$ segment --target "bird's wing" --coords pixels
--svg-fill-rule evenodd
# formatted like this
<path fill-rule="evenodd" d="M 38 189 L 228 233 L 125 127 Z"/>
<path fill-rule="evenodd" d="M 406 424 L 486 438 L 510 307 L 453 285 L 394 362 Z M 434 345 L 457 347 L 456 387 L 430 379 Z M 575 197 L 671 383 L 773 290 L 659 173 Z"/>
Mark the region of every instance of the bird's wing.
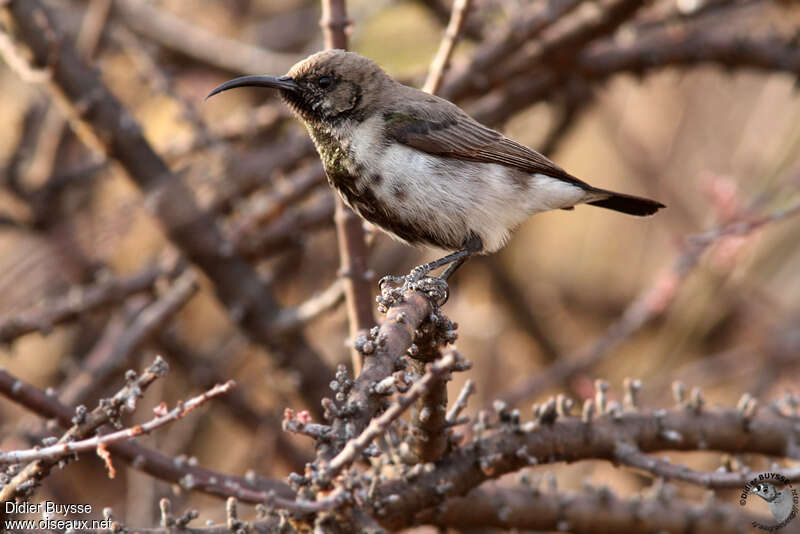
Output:
<path fill-rule="evenodd" d="M 539 173 L 571 183 L 585 189 L 592 189 L 588 184 L 574 177 L 537 152 L 516 142 L 477 122 L 454 105 L 442 99 L 432 100 L 437 97 L 429 97 L 428 105 L 405 106 L 401 109 L 387 111 L 384 115 L 387 137 L 401 143 L 427 153 L 471 161 L 499 164 L 532 173 Z"/>

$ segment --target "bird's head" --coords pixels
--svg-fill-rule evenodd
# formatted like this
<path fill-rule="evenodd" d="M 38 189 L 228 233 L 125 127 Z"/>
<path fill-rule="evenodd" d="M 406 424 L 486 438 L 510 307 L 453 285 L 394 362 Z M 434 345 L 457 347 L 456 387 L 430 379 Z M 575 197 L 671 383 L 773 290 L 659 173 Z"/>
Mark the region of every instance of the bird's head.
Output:
<path fill-rule="evenodd" d="M 207 98 L 232 88 L 254 86 L 278 89 L 282 97 L 302 120 L 308 123 L 335 123 L 343 119 L 363 118 L 379 104 L 382 94 L 394 81 L 374 62 L 358 54 L 341 50 L 329 50 L 314 54 L 296 64 L 283 76 L 245 76 L 228 81 L 212 91 Z"/>
<path fill-rule="evenodd" d="M 748 493 L 751 494 L 755 494 L 761 497 L 765 500 L 769 502 L 775 499 L 778 493 L 776 489 L 773 484 L 767 483 L 759 483 L 751 489 Z"/>

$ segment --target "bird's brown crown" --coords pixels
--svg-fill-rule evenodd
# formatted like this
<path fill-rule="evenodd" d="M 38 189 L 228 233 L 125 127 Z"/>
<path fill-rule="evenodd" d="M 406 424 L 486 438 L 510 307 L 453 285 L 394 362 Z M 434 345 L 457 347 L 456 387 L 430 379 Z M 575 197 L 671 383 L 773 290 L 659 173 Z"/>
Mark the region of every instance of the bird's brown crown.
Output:
<path fill-rule="evenodd" d="M 304 121 L 329 121 L 363 112 L 375 104 L 379 99 L 383 89 L 394 82 L 375 62 L 358 54 L 341 50 L 330 50 L 316 53 L 299 62 L 292 67 L 286 75 L 298 85 L 299 90 L 293 93 L 283 91 L 282 95 Z"/>

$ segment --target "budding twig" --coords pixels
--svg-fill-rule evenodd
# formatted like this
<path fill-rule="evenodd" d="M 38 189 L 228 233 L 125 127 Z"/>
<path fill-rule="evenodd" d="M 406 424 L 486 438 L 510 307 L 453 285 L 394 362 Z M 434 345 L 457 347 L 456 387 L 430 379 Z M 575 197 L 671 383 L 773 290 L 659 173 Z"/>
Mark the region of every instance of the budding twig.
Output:
<path fill-rule="evenodd" d="M 51 446 L 28 450 L 12 451 L 0 454 L 0 464 L 10 464 L 38 460 L 54 460 L 71 454 L 94 450 L 100 446 L 136 437 L 143 434 L 147 434 L 158 428 L 183 417 L 212 398 L 226 393 L 235 386 L 235 382 L 229 381 L 224 384 L 217 385 L 204 393 L 185 402 L 181 402 L 172 410 L 145 423 L 93 438 L 83 440 L 66 442 Z"/>

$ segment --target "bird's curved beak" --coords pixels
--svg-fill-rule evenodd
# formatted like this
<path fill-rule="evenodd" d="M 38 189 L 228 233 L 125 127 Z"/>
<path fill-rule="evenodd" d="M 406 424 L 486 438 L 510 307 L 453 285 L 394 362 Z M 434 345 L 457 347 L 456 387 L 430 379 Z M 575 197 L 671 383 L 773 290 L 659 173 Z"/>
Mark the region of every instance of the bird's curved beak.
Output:
<path fill-rule="evenodd" d="M 219 93 L 231 89 L 241 87 L 266 87 L 285 90 L 293 92 L 298 91 L 299 87 L 295 81 L 288 76 L 283 76 L 279 77 L 264 75 L 255 75 L 253 76 L 245 76 L 233 79 L 222 84 L 209 93 L 205 100 Z"/>

